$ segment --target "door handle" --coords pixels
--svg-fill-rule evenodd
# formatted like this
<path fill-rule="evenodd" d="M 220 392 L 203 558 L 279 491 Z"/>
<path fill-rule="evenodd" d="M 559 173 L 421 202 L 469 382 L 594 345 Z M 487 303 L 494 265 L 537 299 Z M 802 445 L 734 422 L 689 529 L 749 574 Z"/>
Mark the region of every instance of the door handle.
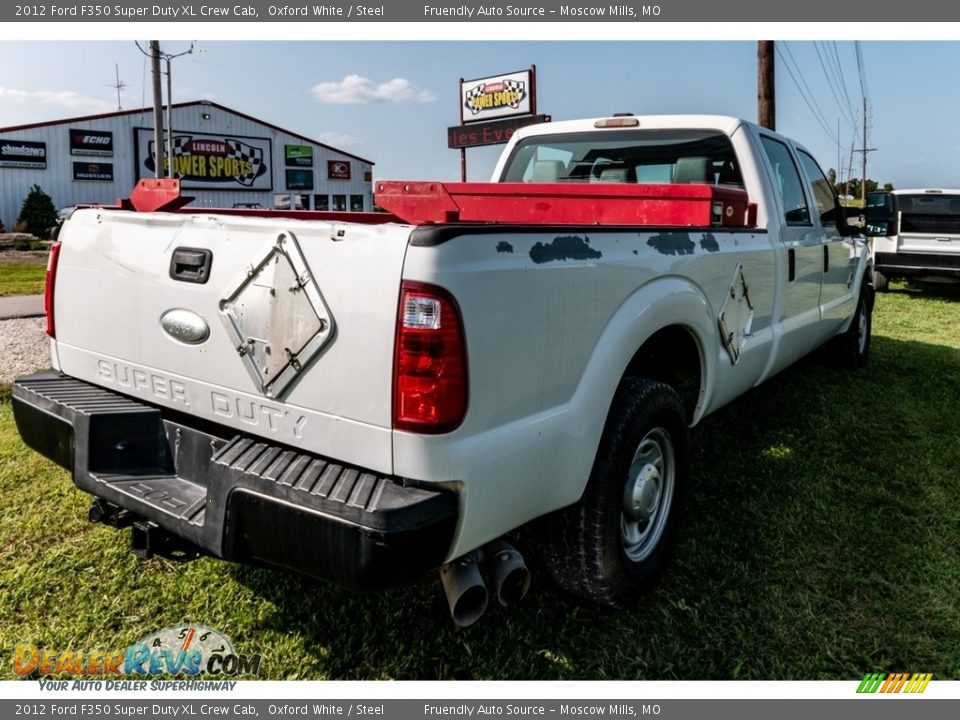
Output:
<path fill-rule="evenodd" d="M 185 282 L 204 284 L 209 279 L 210 269 L 212 262 L 212 253 L 209 249 L 182 247 L 178 247 L 172 253 L 169 270 L 169 275 L 173 280 Z"/>
<path fill-rule="evenodd" d="M 822 245 L 823 259 L 823 272 L 826 273 L 829 271 L 829 245 Z"/>

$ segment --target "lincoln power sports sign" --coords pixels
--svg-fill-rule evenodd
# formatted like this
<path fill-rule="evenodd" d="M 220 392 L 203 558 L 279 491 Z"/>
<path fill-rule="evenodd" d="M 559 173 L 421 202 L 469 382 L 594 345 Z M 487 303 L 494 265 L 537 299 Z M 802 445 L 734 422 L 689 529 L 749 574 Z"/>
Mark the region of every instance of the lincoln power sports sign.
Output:
<path fill-rule="evenodd" d="M 272 161 L 271 142 L 268 138 L 195 132 L 173 131 L 172 176 L 181 179 L 181 187 L 200 189 L 239 189 L 272 190 Z M 135 139 L 137 158 L 137 177 L 153 177 L 155 169 L 153 158 L 153 128 L 135 128 Z M 165 149 L 168 141 L 165 133 L 163 142 Z M 164 157 L 164 170 L 166 170 L 166 151 Z"/>
<path fill-rule="evenodd" d="M 471 80 L 462 80 L 460 85 L 461 119 L 463 124 L 528 114 L 533 114 L 533 99 L 532 74 L 530 69 L 506 74 Z"/>

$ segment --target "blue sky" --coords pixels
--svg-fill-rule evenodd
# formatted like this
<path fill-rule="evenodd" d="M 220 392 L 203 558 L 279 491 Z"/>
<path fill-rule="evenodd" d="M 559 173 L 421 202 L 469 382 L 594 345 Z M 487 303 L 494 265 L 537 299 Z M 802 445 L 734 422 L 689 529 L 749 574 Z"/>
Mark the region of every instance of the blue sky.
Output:
<path fill-rule="evenodd" d="M 198 41 L 192 55 L 174 60 L 174 102 L 207 98 L 374 161 L 377 179 L 458 179 L 460 154 L 446 147 L 446 127 L 458 123 L 458 80 L 538 66 L 538 109 L 557 120 L 627 111 L 639 114 L 702 112 L 756 118 L 756 42 L 748 41 L 593 42 L 583 41 L 437 42 L 341 41 Z M 861 42 L 870 111 L 869 177 L 898 186 L 960 186 L 960 94 L 954 92 L 960 61 L 960 42 Z M 150 104 L 149 66 L 132 40 L 76 42 L 0 42 L 0 127 L 116 109 L 115 63 L 126 86 L 120 97 L 125 110 Z M 851 143 L 860 148 L 859 124 L 861 89 L 853 41 L 817 42 L 791 40 L 777 45 L 777 129 L 807 145 L 825 168 L 849 163 Z M 467 151 L 469 179 L 487 179 L 500 147 Z M 161 41 L 168 52 L 185 51 L 189 41 Z"/>

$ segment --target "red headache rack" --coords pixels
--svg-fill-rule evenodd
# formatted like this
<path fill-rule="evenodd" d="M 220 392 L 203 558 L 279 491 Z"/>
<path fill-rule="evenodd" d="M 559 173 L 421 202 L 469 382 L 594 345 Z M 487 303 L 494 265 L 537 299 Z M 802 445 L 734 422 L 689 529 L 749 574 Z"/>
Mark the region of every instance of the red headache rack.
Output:
<path fill-rule="evenodd" d="M 381 181 L 376 183 L 375 201 L 378 205 L 407 223 L 416 225 L 454 223 L 499 223 L 545 225 L 593 225 L 677 227 L 754 227 L 756 223 L 756 205 L 749 202 L 745 190 L 701 184 L 572 183 L 446 183 L 423 181 Z"/>

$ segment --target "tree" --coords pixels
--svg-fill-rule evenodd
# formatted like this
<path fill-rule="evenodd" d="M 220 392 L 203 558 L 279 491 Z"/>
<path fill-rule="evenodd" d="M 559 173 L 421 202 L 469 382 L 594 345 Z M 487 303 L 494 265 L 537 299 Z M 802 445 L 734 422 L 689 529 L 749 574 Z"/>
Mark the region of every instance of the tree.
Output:
<path fill-rule="evenodd" d="M 838 196 L 849 195 L 858 200 L 861 196 L 861 178 L 850 178 L 847 182 L 834 184 L 834 189 Z M 879 190 L 890 191 L 895 187 L 890 183 L 886 183 L 881 186 L 877 181 L 868 178 L 866 181 L 866 189 L 867 193 L 875 192 Z"/>
<path fill-rule="evenodd" d="M 40 186 L 35 184 L 29 192 L 23 203 L 18 221 L 25 224 L 27 232 L 41 239 L 48 239 L 51 230 L 57 223 L 57 212 L 51 197 L 44 192 Z"/>

